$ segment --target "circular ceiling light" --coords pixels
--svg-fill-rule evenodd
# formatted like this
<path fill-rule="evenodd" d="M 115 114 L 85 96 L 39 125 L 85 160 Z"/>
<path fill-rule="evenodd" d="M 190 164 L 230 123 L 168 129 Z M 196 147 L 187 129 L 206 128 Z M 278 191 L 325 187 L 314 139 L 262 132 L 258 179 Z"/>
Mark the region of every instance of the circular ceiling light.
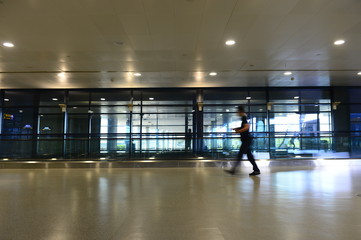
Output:
<path fill-rule="evenodd" d="M 14 47 L 14 44 L 9 42 L 5 42 L 4 41 L 3 46 L 8 47 Z"/>
<path fill-rule="evenodd" d="M 361 75 L 361 72 L 358 72 L 357 75 Z"/>
<path fill-rule="evenodd" d="M 299 99 L 299 96 L 295 96 L 294 99 Z"/>
<path fill-rule="evenodd" d="M 209 75 L 212 76 L 216 76 L 218 74 L 215 72 L 210 72 Z"/>
<path fill-rule="evenodd" d="M 53 101 L 58 101 L 58 99 L 56 98 L 52 98 Z"/>
<path fill-rule="evenodd" d="M 151 97 L 148 99 L 151 100 L 151 101 L 155 99 Z"/>
<path fill-rule="evenodd" d="M 139 73 L 134 73 L 133 75 L 137 77 L 141 76 L 143 74 Z"/>
<path fill-rule="evenodd" d="M 247 100 L 250 100 L 252 98 L 250 97 L 246 97 Z"/>
<path fill-rule="evenodd" d="M 284 75 L 288 76 L 293 74 L 291 73 L 293 72 L 291 72 L 287 71 L 289 72 L 284 72 Z"/>
<path fill-rule="evenodd" d="M 100 98 L 101 101 L 105 101 L 107 99 L 103 98 Z"/>
<path fill-rule="evenodd" d="M 228 40 L 224 43 L 229 46 L 236 44 L 234 43 L 237 43 L 233 40 Z"/>
<path fill-rule="evenodd" d="M 65 72 L 60 72 L 62 73 L 58 73 L 57 76 L 62 77 L 66 76 L 65 75 Z"/>
<path fill-rule="evenodd" d="M 336 40 L 334 43 L 334 45 L 341 45 L 345 43 L 345 40 L 339 39 L 341 40 Z"/>

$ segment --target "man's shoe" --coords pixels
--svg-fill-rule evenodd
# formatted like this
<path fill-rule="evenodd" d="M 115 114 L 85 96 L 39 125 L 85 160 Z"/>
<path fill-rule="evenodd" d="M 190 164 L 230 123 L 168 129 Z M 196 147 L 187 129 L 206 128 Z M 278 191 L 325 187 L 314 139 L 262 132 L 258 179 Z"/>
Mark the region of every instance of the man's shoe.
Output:
<path fill-rule="evenodd" d="M 223 170 L 226 172 L 232 175 L 236 174 L 235 173 L 235 171 L 231 170 Z"/>
<path fill-rule="evenodd" d="M 260 171 L 254 171 L 248 175 L 252 176 L 259 175 L 261 174 Z"/>

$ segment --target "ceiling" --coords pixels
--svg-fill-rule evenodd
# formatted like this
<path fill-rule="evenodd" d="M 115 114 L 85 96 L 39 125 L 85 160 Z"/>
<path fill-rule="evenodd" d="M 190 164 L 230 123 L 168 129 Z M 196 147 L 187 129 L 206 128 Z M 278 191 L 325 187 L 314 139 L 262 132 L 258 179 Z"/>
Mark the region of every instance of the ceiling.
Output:
<path fill-rule="evenodd" d="M 361 76 L 356 74 L 361 71 L 361 1 L 357 0 L 75 0 L 50 1 L 46 0 L 0 0 L 0 43 L 11 42 L 16 46 L 10 48 L 0 45 L 0 88 L 118 88 L 179 87 L 241 87 L 276 86 L 361 86 Z M 337 46 L 332 44 L 339 39 L 344 39 L 347 43 Z M 234 46 L 227 46 L 224 42 L 231 39 L 237 42 Z M 285 76 L 284 71 L 291 71 L 293 75 Z M 217 76 L 210 76 L 209 72 L 217 72 Z M 140 72 L 141 76 L 134 76 L 134 72 Z M 57 76 L 61 72 L 65 73 L 61 76 Z"/>

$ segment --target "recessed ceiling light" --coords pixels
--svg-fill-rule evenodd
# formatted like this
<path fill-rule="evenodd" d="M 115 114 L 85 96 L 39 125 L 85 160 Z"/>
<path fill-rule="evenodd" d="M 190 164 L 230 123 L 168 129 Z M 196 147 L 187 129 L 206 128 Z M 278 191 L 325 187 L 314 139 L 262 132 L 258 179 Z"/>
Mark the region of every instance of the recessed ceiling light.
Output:
<path fill-rule="evenodd" d="M 291 72 L 287 71 L 289 72 L 284 72 L 284 75 L 289 76 L 287 75 L 292 75 L 292 72 Z"/>
<path fill-rule="evenodd" d="M 210 72 L 209 75 L 212 76 L 216 76 L 218 74 L 215 72 Z"/>
<path fill-rule="evenodd" d="M 75 107 L 74 105 L 73 109 L 77 109 L 76 105 Z"/>
<path fill-rule="evenodd" d="M 3 46 L 8 47 L 14 47 L 14 44 L 9 42 L 5 42 L 4 41 Z"/>
<path fill-rule="evenodd" d="M 105 101 L 107 99 L 103 98 L 100 98 L 101 101 Z"/>
<path fill-rule="evenodd" d="M 62 77 L 66 76 L 65 75 L 65 72 L 60 72 L 62 73 L 58 73 L 57 76 Z"/>
<path fill-rule="evenodd" d="M 345 43 L 345 40 L 339 39 L 341 40 L 337 40 L 333 43 L 336 45 L 341 45 Z"/>
<path fill-rule="evenodd" d="M 230 46 L 235 44 L 236 42 L 233 40 L 227 40 L 225 43 L 225 44 Z"/>
<path fill-rule="evenodd" d="M 8 101 L 6 102 L 11 101 L 9 99 L 5 98 L 4 101 Z"/>
<path fill-rule="evenodd" d="M 229 112 L 229 109 L 226 109 L 226 112 Z"/>
<path fill-rule="evenodd" d="M 58 99 L 56 98 L 52 98 L 53 101 L 58 101 Z"/>
<path fill-rule="evenodd" d="M 143 75 L 140 73 L 134 73 L 133 75 L 138 77 L 139 76 Z"/>
<path fill-rule="evenodd" d="M 23 110 L 19 110 L 19 113 L 23 113 Z"/>
<path fill-rule="evenodd" d="M 361 75 L 361 72 L 358 72 L 357 75 Z"/>
<path fill-rule="evenodd" d="M 151 97 L 148 99 L 151 100 L 151 101 L 155 99 Z"/>
<path fill-rule="evenodd" d="M 247 100 L 250 100 L 252 98 L 250 97 L 246 97 Z"/>
<path fill-rule="evenodd" d="M 299 99 L 299 96 L 295 96 L 294 99 Z"/>

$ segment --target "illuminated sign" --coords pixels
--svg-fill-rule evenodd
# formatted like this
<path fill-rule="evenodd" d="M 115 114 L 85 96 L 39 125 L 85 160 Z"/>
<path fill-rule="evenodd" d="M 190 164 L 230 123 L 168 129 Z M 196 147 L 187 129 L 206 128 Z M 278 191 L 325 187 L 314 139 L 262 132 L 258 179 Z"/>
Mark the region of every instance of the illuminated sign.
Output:
<path fill-rule="evenodd" d="M 15 117 L 11 114 L 6 114 L 6 112 L 3 116 L 3 118 L 9 120 L 13 120 L 14 118 Z"/>

